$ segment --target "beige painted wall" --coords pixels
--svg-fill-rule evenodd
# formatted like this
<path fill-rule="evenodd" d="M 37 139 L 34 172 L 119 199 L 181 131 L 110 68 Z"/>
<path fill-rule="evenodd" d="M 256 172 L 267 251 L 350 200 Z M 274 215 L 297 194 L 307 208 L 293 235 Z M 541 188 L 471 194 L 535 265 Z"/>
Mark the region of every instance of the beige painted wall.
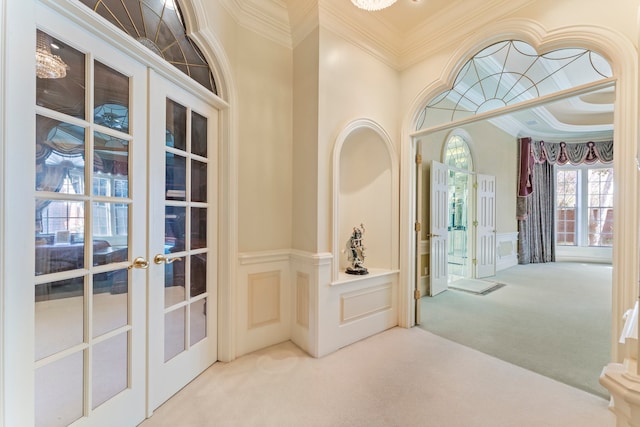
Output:
<path fill-rule="evenodd" d="M 347 124 L 357 119 L 367 118 L 379 124 L 389 135 L 395 147 L 395 152 L 399 153 L 398 146 L 398 73 L 355 46 L 326 29 L 320 29 L 320 88 L 318 123 L 318 138 L 319 150 L 318 169 L 321 180 L 318 184 L 318 251 L 331 251 L 332 177 L 332 169 L 331 162 L 337 137 Z M 378 200 L 382 204 L 388 204 L 392 201 Z M 398 162 L 397 153 L 394 161 Z"/>
<path fill-rule="evenodd" d="M 295 47 L 293 54 L 293 154 L 293 222 L 292 226 L 293 242 L 294 249 L 315 253 L 317 248 L 318 200 L 317 196 L 318 176 L 318 124 L 319 70 L 319 33 L 317 28 Z"/>
<path fill-rule="evenodd" d="M 204 2 L 208 17 L 212 20 L 209 26 L 223 46 L 230 67 L 232 91 L 236 95 L 232 106 L 236 122 L 233 143 L 237 144 L 238 164 L 238 249 L 241 253 L 276 249 L 289 249 L 292 244 L 292 169 L 294 164 L 292 154 L 293 59 L 291 50 L 239 25 L 235 21 L 218 2 Z"/>

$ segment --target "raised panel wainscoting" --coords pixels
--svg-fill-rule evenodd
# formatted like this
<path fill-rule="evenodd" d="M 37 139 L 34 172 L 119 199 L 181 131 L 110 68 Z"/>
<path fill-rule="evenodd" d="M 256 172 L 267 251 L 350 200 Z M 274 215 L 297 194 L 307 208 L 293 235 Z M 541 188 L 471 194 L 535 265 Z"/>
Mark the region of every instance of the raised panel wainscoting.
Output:
<path fill-rule="evenodd" d="M 237 356 L 285 341 L 290 340 L 314 357 L 320 357 L 362 339 L 398 325 L 398 270 L 372 269 L 367 276 L 352 276 L 341 273 L 337 281 L 331 281 L 333 257 L 328 253 L 315 254 L 298 251 L 277 251 L 277 252 L 242 254 L 240 258 L 238 297 L 240 310 L 237 319 Z"/>

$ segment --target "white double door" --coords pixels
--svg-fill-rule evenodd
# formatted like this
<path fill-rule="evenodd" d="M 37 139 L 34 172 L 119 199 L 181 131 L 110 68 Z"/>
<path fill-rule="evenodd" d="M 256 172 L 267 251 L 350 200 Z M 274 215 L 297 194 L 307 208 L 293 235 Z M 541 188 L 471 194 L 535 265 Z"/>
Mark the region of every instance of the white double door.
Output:
<path fill-rule="evenodd" d="M 449 169 L 446 165 L 433 161 L 431 162 L 429 195 L 430 199 L 429 226 L 429 242 L 430 246 L 429 257 L 430 272 L 429 295 L 434 296 L 448 289 L 448 228 L 449 224 L 448 197 L 448 185 Z M 473 199 L 474 215 L 471 239 L 475 244 L 473 252 L 473 278 L 482 278 L 494 275 L 496 266 L 496 214 L 495 209 L 496 181 L 494 176 L 477 174 L 473 176 L 475 193 Z M 417 203 L 421 204 L 420 198 Z"/>
<path fill-rule="evenodd" d="M 180 85 L 181 75 L 172 82 L 100 39 L 80 29 L 44 7 L 38 7 L 39 29 L 69 52 L 73 51 L 80 60 L 68 59 L 67 81 L 37 80 L 36 125 L 36 170 L 26 166 L 24 180 L 35 181 L 36 226 L 27 226 L 34 238 L 35 265 L 26 276 L 34 278 L 33 310 L 25 310 L 25 315 L 34 317 L 24 324 L 34 325 L 33 404 L 24 408 L 36 412 L 23 418 L 42 426 L 135 426 L 152 413 L 154 409 L 217 360 L 217 161 L 218 111 L 206 98 L 189 92 Z M 82 80 L 77 102 L 70 102 L 74 78 Z M 85 103 L 83 115 L 68 107 Z"/>

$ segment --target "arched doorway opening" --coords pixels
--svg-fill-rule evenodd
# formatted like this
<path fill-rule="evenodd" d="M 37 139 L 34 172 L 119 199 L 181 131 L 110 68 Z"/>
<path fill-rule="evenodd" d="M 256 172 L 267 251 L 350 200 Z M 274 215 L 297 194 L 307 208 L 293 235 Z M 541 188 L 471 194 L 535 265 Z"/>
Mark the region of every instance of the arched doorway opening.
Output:
<path fill-rule="evenodd" d="M 615 83 L 612 70 L 605 58 L 587 49 L 563 49 L 540 55 L 528 44 L 511 40 L 494 44 L 482 50 L 463 66 L 452 87 L 434 98 L 421 110 L 413 137 L 425 163 L 436 158 L 433 153 L 446 144 L 446 135 L 453 127 L 462 127 L 486 146 L 478 145 L 477 171 L 484 173 L 497 172 L 497 199 L 503 201 L 496 206 L 496 243 L 489 250 L 495 251 L 494 256 L 501 256 L 500 250 L 511 244 L 511 253 L 517 262 L 516 240 L 501 240 L 502 235 L 517 235 L 515 187 L 518 175 L 515 165 L 519 156 L 515 142 L 522 136 L 532 136 L 539 140 L 565 142 L 576 147 L 583 143 L 613 139 L 613 110 L 615 94 Z M 427 280 L 432 266 L 439 265 L 436 261 L 428 262 L 429 257 L 417 257 L 416 264 Z M 428 241 L 438 239 L 437 235 L 426 226 L 421 238 Z M 513 141 L 511 146 L 492 144 L 486 141 L 503 139 Z M 427 214 L 418 219 L 427 225 L 430 209 L 424 209 Z M 449 241 L 445 245 L 451 251 L 453 242 L 448 232 Z M 594 99 L 600 99 L 597 107 L 588 105 Z M 589 112 L 589 122 L 579 120 L 580 115 L 586 117 Z M 569 110 L 575 119 L 569 123 L 567 116 Z M 610 337 L 605 337 L 603 344 L 609 347 Z M 431 286 L 429 280 L 416 286 Z M 592 113 L 597 110 L 600 115 L 596 120 Z M 478 253 L 474 257 L 474 263 L 483 255 Z M 429 251 L 429 244 L 419 246 Z M 608 363 L 606 359 L 601 362 L 600 367 Z M 594 373 L 597 382 L 599 371 Z"/>

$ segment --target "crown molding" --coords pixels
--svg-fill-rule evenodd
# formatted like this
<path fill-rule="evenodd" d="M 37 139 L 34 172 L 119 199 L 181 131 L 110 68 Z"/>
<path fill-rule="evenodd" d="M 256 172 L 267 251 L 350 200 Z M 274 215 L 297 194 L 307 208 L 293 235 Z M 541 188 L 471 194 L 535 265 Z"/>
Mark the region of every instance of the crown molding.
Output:
<path fill-rule="evenodd" d="M 475 7 L 471 5 L 458 3 L 449 8 L 442 10 L 420 26 L 412 30 L 410 34 L 405 34 L 403 46 L 399 56 L 402 60 L 399 65 L 400 71 L 420 62 L 451 44 L 452 39 L 461 39 L 477 31 L 531 3 L 533 0 L 479 0 L 476 9 L 478 13 L 470 14 L 465 11 Z M 440 37 L 445 31 L 449 37 L 446 38 Z"/>
<path fill-rule="evenodd" d="M 407 29 L 399 29 L 390 25 L 377 14 L 356 15 L 357 12 L 348 1 L 335 2 L 319 0 L 320 22 L 321 26 L 328 29 L 360 47 L 394 69 L 401 71 L 423 60 L 450 45 L 452 39 L 461 39 L 501 18 L 509 15 L 532 2 L 532 0 L 472 0 L 475 4 L 469 4 L 469 0 L 462 2 L 454 2 L 446 8 L 433 15 L 417 28 Z M 478 12 L 471 14 L 467 12 L 472 8 Z M 440 37 L 443 33 L 447 33 L 447 38 Z"/>
<path fill-rule="evenodd" d="M 283 0 L 219 0 L 222 5 L 225 9 L 239 25 L 272 41 L 287 48 L 292 48 L 292 42 L 287 3 Z"/>
<path fill-rule="evenodd" d="M 294 48 L 308 36 L 313 30 L 319 26 L 318 0 L 288 0 L 289 21 L 291 30 L 292 45 Z"/>
<path fill-rule="evenodd" d="M 354 6 L 349 1 L 333 2 L 321 1 L 318 6 L 320 17 L 320 25 L 361 48 L 392 68 L 399 69 L 402 39 L 400 33 L 374 13 L 365 14 L 356 18 Z"/>
<path fill-rule="evenodd" d="M 454 2 L 430 17 L 417 28 L 409 29 L 397 28 L 387 22 L 378 14 L 373 13 L 361 14 L 349 1 L 325 0 L 220 0 L 221 4 L 239 25 L 287 48 L 295 47 L 320 25 L 361 48 L 382 62 L 396 70 L 401 71 L 423 60 L 438 51 L 450 45 L 452 38 L 461 39 L 531 3 L 534 0 L 469 0 Z M 474 14 L 467 13 L 470 9 L 477 10 Z M 446 40 L 440 34 L 448 33 Z"/>

